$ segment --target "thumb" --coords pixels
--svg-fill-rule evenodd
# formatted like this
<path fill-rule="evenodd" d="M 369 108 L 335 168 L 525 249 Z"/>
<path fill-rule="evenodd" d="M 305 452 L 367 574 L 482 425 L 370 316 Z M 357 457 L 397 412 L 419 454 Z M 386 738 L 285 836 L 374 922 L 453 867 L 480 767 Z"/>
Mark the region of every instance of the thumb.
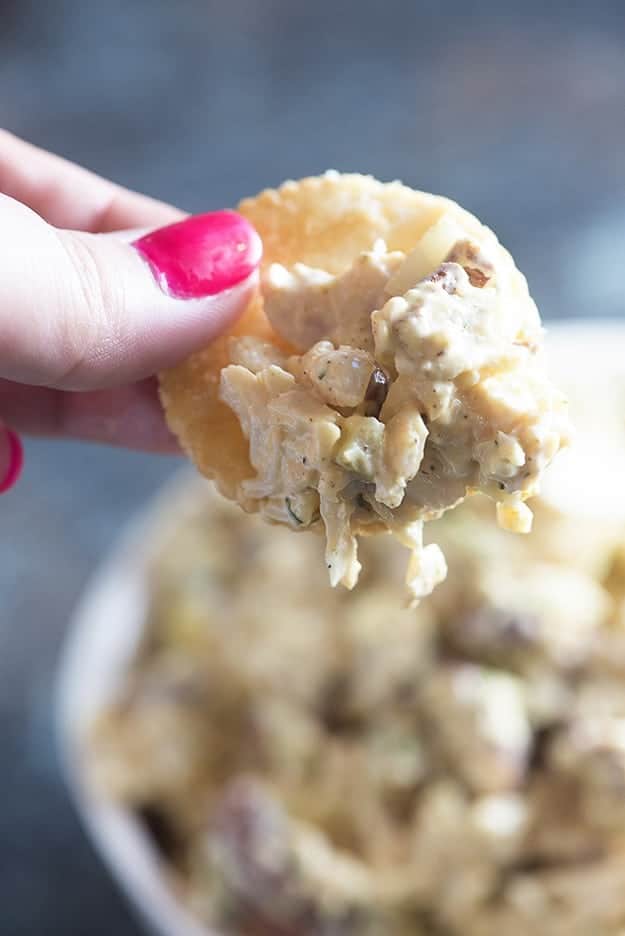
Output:
<path fill-rule="evenodd" d="M 137 380 L 173 364 L 220 333 L 242 311 L 252 289 L 262 250 L 259 236 L 243 217 L 229 210 L 191 217 L 143 236 L 132 243 L 118 237 L 62 230 L 52 227 L 24 205 L 6 196 L 0 196 L 0 378 L 69 390 L 97 389 Z"/>

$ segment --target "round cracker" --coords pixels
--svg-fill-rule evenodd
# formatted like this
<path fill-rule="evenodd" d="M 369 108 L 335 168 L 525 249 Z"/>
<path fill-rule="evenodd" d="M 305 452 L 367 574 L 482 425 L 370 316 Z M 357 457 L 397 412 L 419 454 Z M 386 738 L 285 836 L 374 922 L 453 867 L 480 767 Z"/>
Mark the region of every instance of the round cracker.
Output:
<path fill-rule="evenodd" d="M 476 218 L 446 198 L 412 190 L 398 182 L 382 183 L 370 176 L 329 172 L 322 176 L 286 182 L 278 190 L 265 190 L 256 197 L 243 200 L 237 208 L 254 226 L 262 238 L 264 249 L 261 271 L 275 261 L 288 267 L 299 262 L 337 274 L 349 268 L 361 252 L 372 248 L 375 240 L 383 238 L 390 250 L 410 251 L 430 226 L 446 211 L 453 214 L 467 232 L 479 239 L 490 233 Z M 160 393 L 169 426 L 202 474 L 214 481 L 225 496 L 236 499 L 240 483 L 255 473 L 249 461 L 248 445 L 235 415 L 219 398 L 220 371 L 229 363 L 228 345 L 230 336 L 254 336 L 284 347 L 284 343 L 271 327 L 264 314 L 260 290 L 250 302 L 244 314 L 230 331 L 174 368 L 160 374 Z"/>

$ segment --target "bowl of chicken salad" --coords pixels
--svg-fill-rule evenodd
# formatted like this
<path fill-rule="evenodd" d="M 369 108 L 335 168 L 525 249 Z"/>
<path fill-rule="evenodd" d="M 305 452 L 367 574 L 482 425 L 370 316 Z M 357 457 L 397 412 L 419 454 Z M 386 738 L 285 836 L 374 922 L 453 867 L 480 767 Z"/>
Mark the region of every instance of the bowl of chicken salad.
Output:
<path fill-rule="evenodd" d="M 625 328 L 613 322 L 552 325 L 546 341 L 552 374 L 567 395 L 575 431 L 571 445 L 553 464 L 533 502 L 533 532 L 521 537 L 493 523 L 494 504 L 481 493 L 428 525 L 430 539 L 442 546 L 448 577 L 416 605 L 406 601 L 401 543 L 390 536 L 364 536 L 359 544 L 363 571 L 354 590 L 329 587 L 322 538 L 247 513 L 186 472 L 172 482 L 130 529 L 89 586 L 72 623 L 58 681 L 58 729 L 65 771 L 80 814 L 104 861 L 152 932 L 168 936 L 621 936 L 625 928 L 625 499 L 621 480 L 625 472 Z"/>

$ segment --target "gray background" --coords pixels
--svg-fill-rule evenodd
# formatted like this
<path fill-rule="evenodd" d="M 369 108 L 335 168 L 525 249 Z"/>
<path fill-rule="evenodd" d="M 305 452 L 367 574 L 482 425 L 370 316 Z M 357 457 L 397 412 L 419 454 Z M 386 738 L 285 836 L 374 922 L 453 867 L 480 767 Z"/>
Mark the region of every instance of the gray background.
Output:
<path fill-rule="evenodd" d="M 330 167 L 365 171 L 454 196 L 485 219 L 514 253 L 545 316 L 620 315 L 625 234 L 625 6 L 619 2 L 447 2 L 236 0 L 221 3 L 196 0 L 49 0 L 0 0 L 0 125 L 124 183 L 196 211 L 231 204 L 262 187 Z M 138 928 L 79 830 L 57 772 L 51 726 L 51 700 L 55 665 L 68 616 L 85 581 L 128 517 L 174 469 L 175 461 L 84 446 L 37 441 L 27 444 L 27 467 L 21 484 L 0 505 L 0 934 L 133 935 Z"/>

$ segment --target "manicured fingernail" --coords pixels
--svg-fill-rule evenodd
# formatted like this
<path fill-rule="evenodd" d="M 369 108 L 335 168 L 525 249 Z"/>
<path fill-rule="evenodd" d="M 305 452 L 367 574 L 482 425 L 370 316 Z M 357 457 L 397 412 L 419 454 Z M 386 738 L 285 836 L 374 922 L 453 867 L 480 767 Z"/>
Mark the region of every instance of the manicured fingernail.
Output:
<path fill-rule="evenodd" d="M 22 470 L 24 458 L 22 444 L 19 437 L 11 430 L 4 427 L 0 429 L 0 451 L 4 452 L 0 456 L 0 494 L 3 494 L 13 487 L 19 478 Z"/>
<path fill-rule="evenodd" d="M 219 211 L 191 217 L 152 232 L 136 240 L 133 245 L 147 262 L 162 290 L 175 297 L 188 299 L 215 295 L 242 282 L 258 267 L 262 254 L 262 245 L 259 235 L 245 218 L 233 211 Z"/>

